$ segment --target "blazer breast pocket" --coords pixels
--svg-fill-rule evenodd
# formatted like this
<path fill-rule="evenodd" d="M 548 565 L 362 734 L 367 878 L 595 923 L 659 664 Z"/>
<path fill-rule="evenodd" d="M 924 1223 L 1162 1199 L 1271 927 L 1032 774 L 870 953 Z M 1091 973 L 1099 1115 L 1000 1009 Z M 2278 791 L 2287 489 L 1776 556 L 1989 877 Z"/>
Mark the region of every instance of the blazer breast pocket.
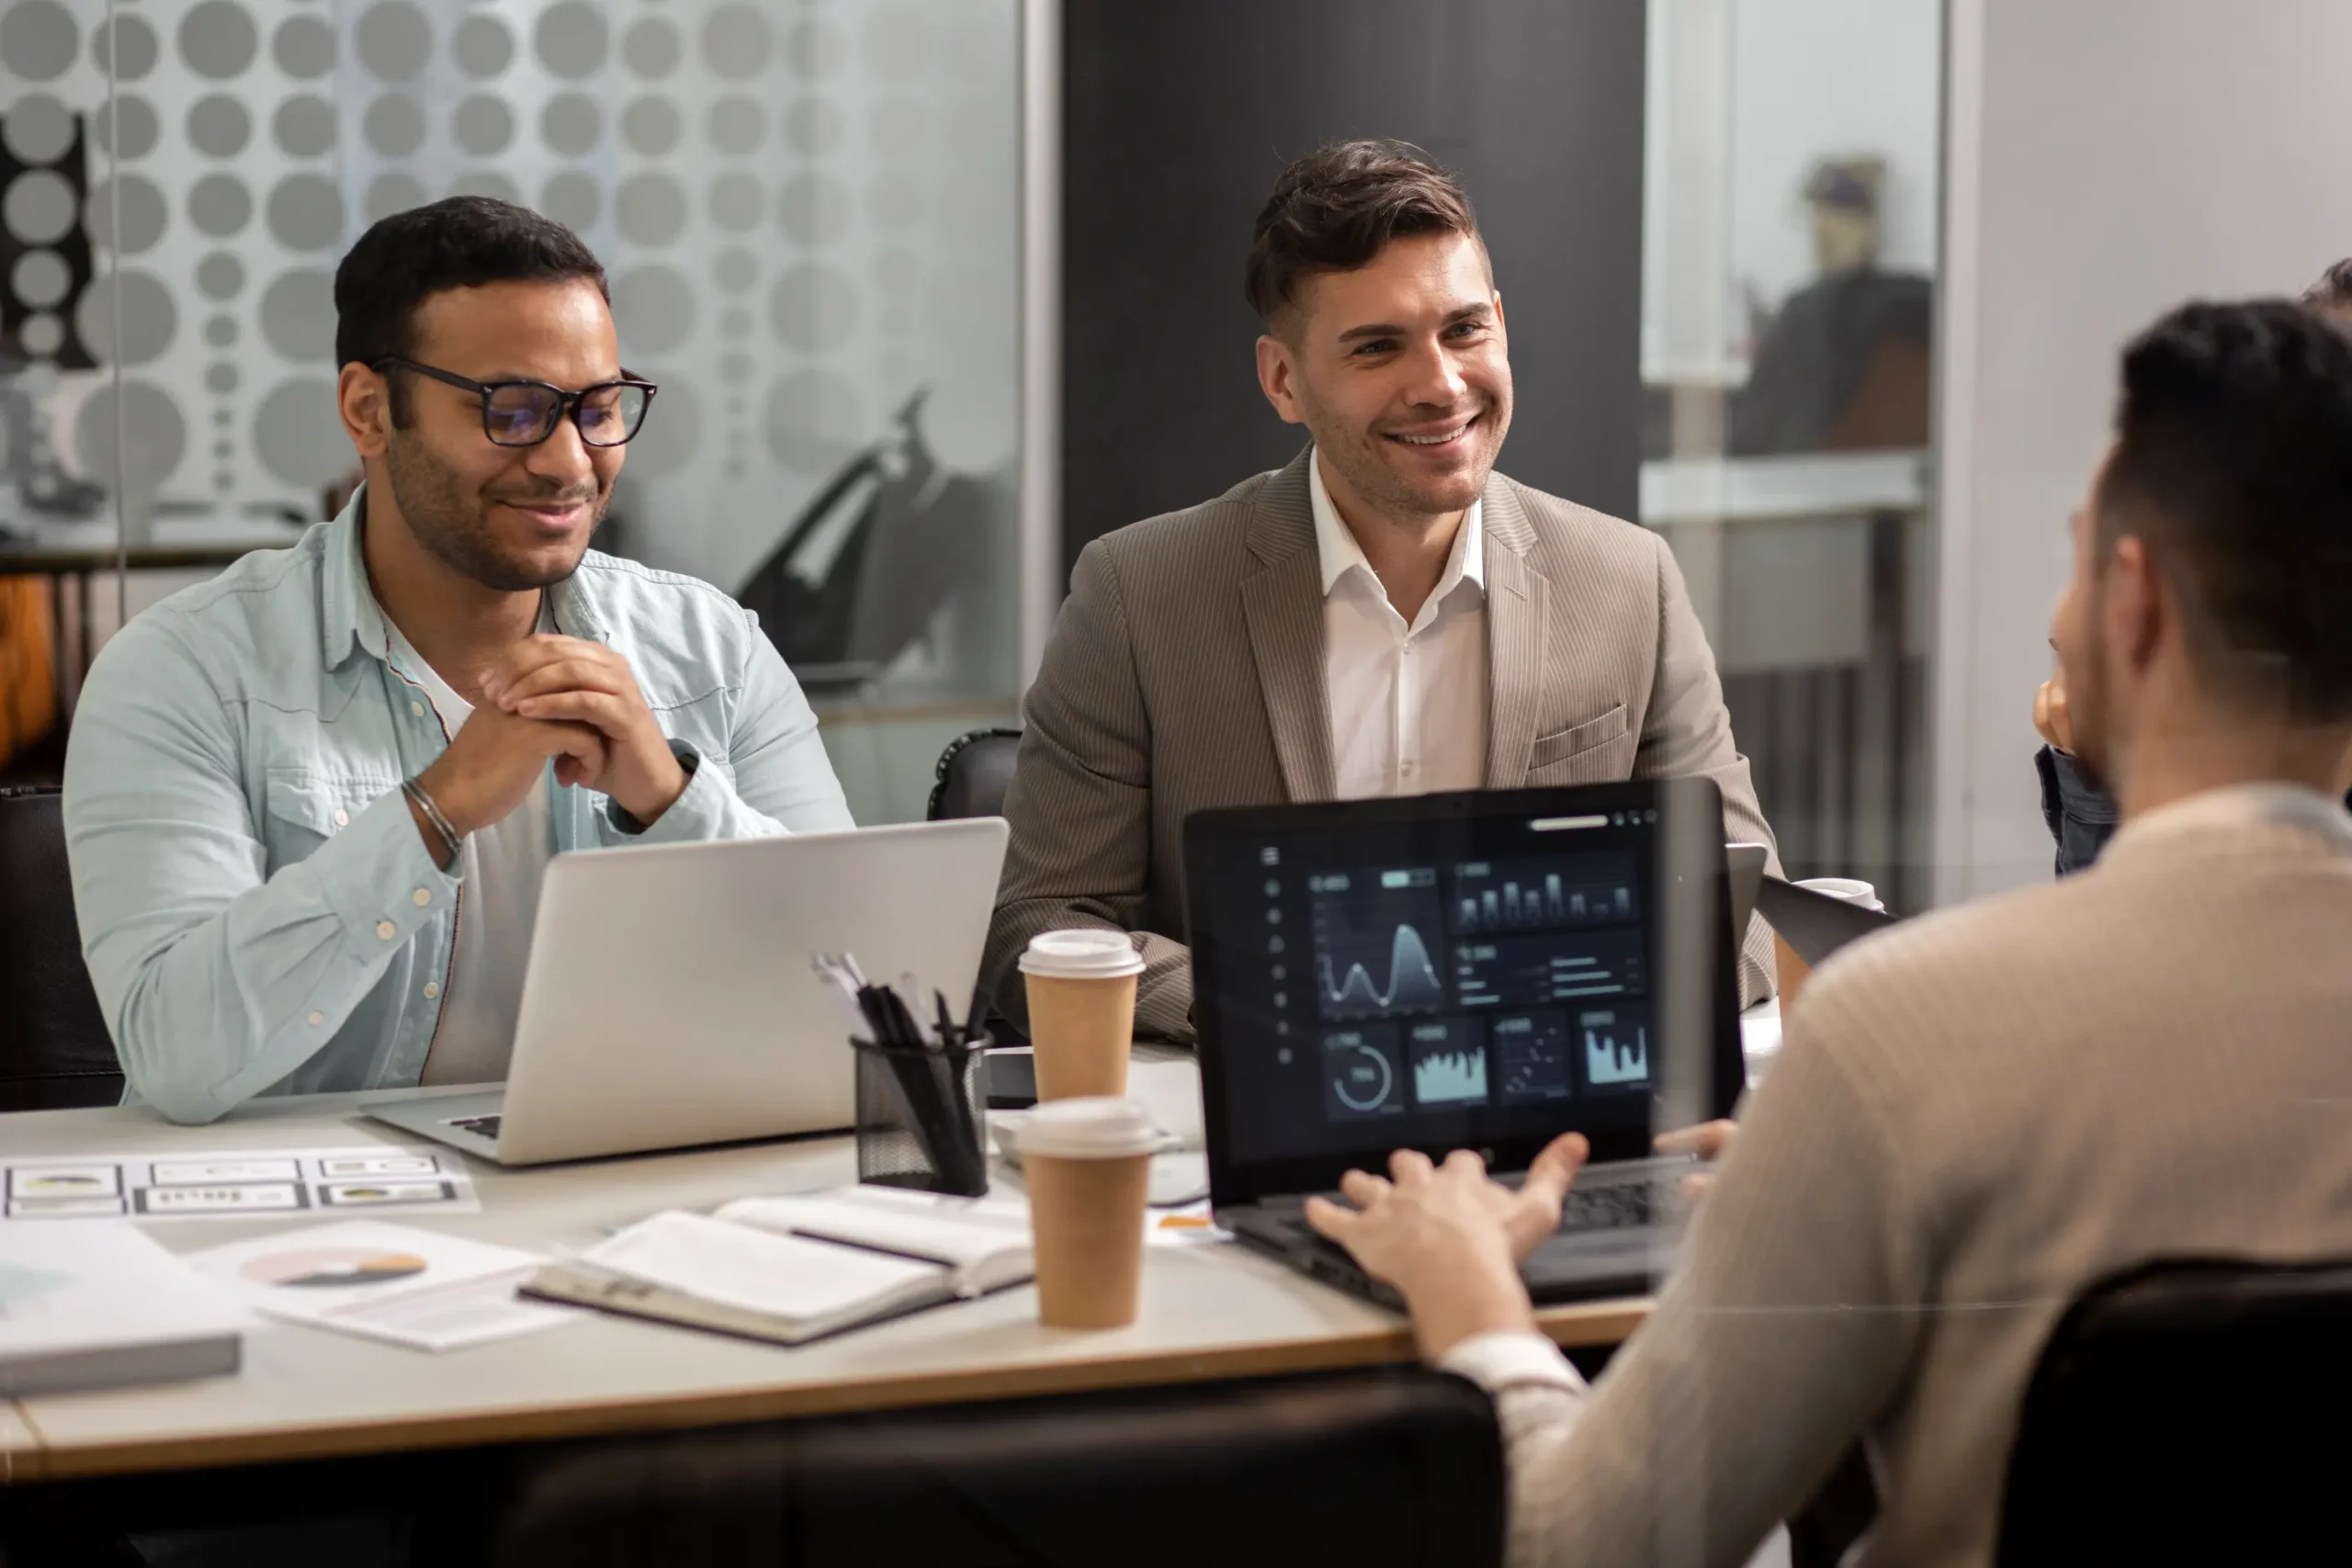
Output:
<path fill-rule="evenodd" d="M 1529 786 L 1617 781 L 1630 776 L 1636 739 L 1629 725 L 1626 709 L 1622 704 L 1597 717 L 1555 734 L 1536 739 L 1532 748 L 1526 783 Z"/>

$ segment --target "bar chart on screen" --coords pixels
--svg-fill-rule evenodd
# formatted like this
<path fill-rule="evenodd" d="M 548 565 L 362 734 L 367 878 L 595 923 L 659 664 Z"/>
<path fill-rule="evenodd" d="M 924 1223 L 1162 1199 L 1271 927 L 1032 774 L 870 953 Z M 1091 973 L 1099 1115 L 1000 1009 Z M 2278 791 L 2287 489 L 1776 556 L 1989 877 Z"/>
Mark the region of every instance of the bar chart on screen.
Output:
<path fill-rule="evenodd" d="M 1573 929 L 1586 926 L 1631 923 L 1637 916 L 1633 858 L 1627 854 L 1606 854 L 1464 863 L 1454 869 L 1453 897 L 1455 925 L 1462 935 Z"/>
<path fill-rule="evenodd" d="M 1587 1082 L 1597 1089 L 1640 1088 L 1647 1083 L 1649 1076 L 1646 1023 L 1639 1020 L 1609 1011 L 1589 1011 L 1580 1015 Z"/>
<path fill-rule="evenodd" d="M 1408 1030 L 1416 1103 L 1425 1106 L 1483 1103 L 1488 1099 L 1487 1062 L 1481 1027 L 1475 1020 L 1431 1020 L 1412 1024 Z"/>

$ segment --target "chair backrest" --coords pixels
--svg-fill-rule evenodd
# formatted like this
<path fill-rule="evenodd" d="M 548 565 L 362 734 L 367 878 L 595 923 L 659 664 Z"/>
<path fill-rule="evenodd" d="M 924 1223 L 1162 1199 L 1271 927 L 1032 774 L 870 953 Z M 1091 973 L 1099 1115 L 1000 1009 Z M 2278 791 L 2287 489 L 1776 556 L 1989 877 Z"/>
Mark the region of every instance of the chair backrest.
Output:
<path fill-rule="evenodd" d="M 2092 1287 L 2064 1314 L 2044 1348 L 2024 1398 L 2004 1497 L 1998 1562 L 2005 1568 L 2116 1563 L 2293 1562 L 2321 1540 L 2330 1560 L 2344 1550 L 2340 1486 L 2352 1461 L 2343 1412 L 2352 1401 L 2352 1262 L 2276 1265 L 2214 1259 L 2174 1259 L 2133 1269 Z"/>
<path fill-rule="evenodd" d="M 742 1568 L 783 1562 L 1022 1564 L 1033 1568 L 1119 1563 L 1122 1568 L 1194 1568 L 1221 1563 L 1346 1563 L 1351 1568 L 1490 1568 L 1500 1561 L 1505 1525 L 1501 1442 L 1490 1401 L 1467 1382 L 1414 1368 L 1262 1382 L 1182 1386 L 624 1441 L 553 1459 L 525 1482 L 494 1537 L 493 1564 L 565 1563 L 575 1568 Z"/>
<path fill-rule="evenodd" d="M 81 952 L 62 820 L 62 796 L 55 787 L 0 789 L 0 1111 L 115 1104 L 125 1081 Z"/>
<path fill-rule="evenodd" d="M 968 732 L 949 744 L 937 762 L 934 786 L 928 800 L 927 819 L 937 820 L 1001 815 L 1014 767 L 1022 731 L 1017 729 L 986 728 Z"/>

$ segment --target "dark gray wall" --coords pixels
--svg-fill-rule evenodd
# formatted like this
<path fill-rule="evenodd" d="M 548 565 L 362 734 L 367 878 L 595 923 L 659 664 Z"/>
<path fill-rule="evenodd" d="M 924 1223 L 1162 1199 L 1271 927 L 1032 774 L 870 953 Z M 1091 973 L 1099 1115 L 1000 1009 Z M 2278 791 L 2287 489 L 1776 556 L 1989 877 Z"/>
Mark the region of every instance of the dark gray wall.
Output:
<path fill-rule="evenodd" d="M 1270 410 L 1255 385 L 1252 345 L 1259 327 L 1241 298 L 1241 265 L 1255 215 L 1286 160 L 1331 139 L 1388 135 L 1419 143 L 1464 177 L 1488 240 L 1508 317 L 1518 406 L 1500 467 L 1520 480 L 1630 518 L 1637 492 L 1645 13 L 1633 0 L 1065 0 L 1064 399 L 1063 474 L 1067 556 L 1110 528 L 1215 496 L 1251 473 L 1286 462 L 1306 439 Z"/>

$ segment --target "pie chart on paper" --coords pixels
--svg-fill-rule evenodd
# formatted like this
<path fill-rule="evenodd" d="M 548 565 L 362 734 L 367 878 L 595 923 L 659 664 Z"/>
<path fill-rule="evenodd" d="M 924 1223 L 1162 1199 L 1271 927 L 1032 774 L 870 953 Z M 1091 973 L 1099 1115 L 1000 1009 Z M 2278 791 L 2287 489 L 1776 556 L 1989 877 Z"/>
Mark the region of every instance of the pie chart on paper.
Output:
<path fill-rule="evenodd" d="M 363 1247 L 327 1247 L 294 1250 L 264 1255 L 246 1261 L 239 1270 L 245 1278 L 265 1284 L 294 1288 L 365 1286 L 414 1277 L 426 1270 L 426 1260 L 415 1254 Z"/>

